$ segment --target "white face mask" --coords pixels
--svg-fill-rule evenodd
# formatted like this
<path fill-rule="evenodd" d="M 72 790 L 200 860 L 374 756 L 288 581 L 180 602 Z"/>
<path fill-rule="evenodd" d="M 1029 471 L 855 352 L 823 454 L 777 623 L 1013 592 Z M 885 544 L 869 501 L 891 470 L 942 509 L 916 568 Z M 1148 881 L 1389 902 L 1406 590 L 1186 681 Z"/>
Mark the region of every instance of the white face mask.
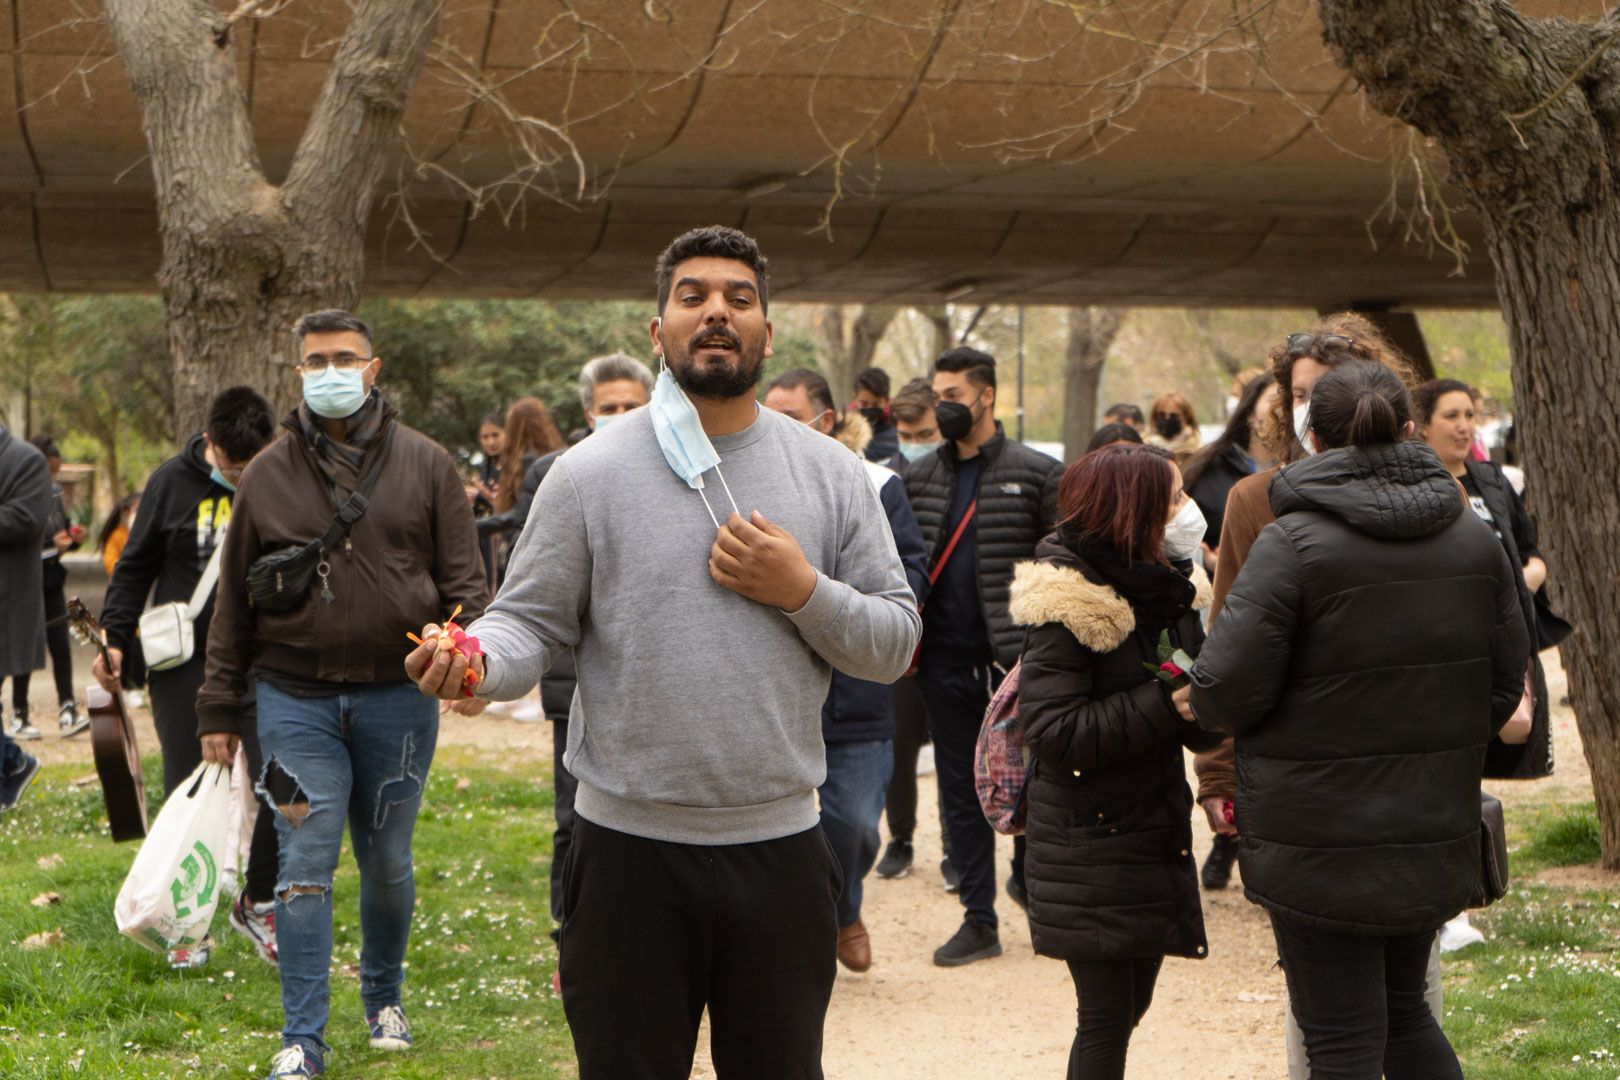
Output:
<path fill-rule="evenodd" d="M 1207 532 L 1207 521 L 1195 500 L 1188 498 L 1166 527 L 1164 538 L 1164 554 L 1171 560 L 1190 560 L 1198 550 Z"/>
<path fill-rule="evenodd" d="M 1318 452 L 1311 435 L 1309 420 L 1310 405 L 1308 401 L 1296 405 L 1293 410 L 1293 422 L 1296 435 L 1308 455 L 1314 455 Z"/>

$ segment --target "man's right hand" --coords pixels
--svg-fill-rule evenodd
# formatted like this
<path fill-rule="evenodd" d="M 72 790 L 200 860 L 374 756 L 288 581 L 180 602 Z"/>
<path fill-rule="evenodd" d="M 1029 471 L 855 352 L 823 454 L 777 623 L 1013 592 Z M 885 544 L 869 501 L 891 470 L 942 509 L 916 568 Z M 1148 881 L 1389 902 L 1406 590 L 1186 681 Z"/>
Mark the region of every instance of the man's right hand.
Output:
<path fill-rule="evenodd" d="M 465 698 L 465 674 L 468 668 L 468 660 L 455 650 L 448 639 L 441 640 L 441 628 L 435 624 L 427 624 L 420 635 L 423 643 L 407 656 L 405 662 L 406 673 L 425 695 L 447 701 L 457 701 Z M 485 674 L 483 656 L 474 656 L 472 665 L 481 685 Z"/>
<path fill-rule="evenodd" d="M 235 761 L 239 744 L 239 736 L 231 734 L 214 733 L 201 736 L 201 749 L 203 761 L 207 763 L 220 763 L 229 766 Z"/>
<path fill-rule="evenodd" d="M 1234 837 L 1238 835 L 1238 831 L 1234 823 L 1226 821 L 1224 809 L 1225 805 L 1228 800 L 1220 796 L 1204 798 L 1200 803 L 1206 814 L 1211 831 L 1220 835 Z"/>
<path fill-rule="evenodd" d="M 123 654 L 121 650 L 108 647 L 107 656 L 111 663 L 110 667 L 98 653 L 92 665 L 92 675 L 100 686 L 110 694 L 117 694 L 120 685 Z"/>

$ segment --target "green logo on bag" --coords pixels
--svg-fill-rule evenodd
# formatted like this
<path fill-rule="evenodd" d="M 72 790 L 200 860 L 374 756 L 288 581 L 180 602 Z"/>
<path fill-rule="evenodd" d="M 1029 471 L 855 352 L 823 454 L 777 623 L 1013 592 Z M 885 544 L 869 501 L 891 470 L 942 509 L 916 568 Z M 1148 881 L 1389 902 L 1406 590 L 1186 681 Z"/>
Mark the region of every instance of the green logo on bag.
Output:
<path fill-rule="evenodd" d="M 192 908 L 187 907 L 188 900 L 200 908 L 207 905 L 212 900 L 218 881 L 217 868 L 212 854 L 206 845 L 199 841 L 194 844 L 193 853 L 188 853 L 180 863 L 181 873 L 171 882 L 170 891 L 174 904 L 176 917 L 184 918 L 191 914 Z"/>

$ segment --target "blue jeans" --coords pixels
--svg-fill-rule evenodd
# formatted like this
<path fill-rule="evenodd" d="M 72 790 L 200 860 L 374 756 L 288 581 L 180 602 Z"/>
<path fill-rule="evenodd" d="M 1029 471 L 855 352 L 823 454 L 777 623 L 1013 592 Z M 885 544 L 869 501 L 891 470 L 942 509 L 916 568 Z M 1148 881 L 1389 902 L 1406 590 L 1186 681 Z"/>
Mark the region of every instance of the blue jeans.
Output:
<path fill-rule="evenodd" d="M 893 744 L 890 740 L 826 743 L 827 778 L 819 790 L 821 825 L 843 870 L 843 888 L 836 905 L 838 927 L 848 927 L 860 919 L 864 877 L 872 870 L 881 844 L 879 826 L 894 765 Z"/>
<path fill-rule="evenodd" d="M 360 994 L 367 1015 L 400 1002 L 403 966 L 415 902 L 411 839 L 438 733 L 438 705 L 410 683 L 355 687 L 338 696 L 314 698 L 295 697 L 262 680 L 258 684 L 258 734 L 265 763 L 257 790 L 275 809 L 280 848 L 276 908 L 285 1044 L 300 1043 L 325 1057 L 324 1031 L 329 1013 L 329 976 L 333 931 L 332 885 L 347 821 L 360 874 L 360 912 L 362 939 Z M 298 887 L 315 887 L 319 892 L 289 892 Z"/>

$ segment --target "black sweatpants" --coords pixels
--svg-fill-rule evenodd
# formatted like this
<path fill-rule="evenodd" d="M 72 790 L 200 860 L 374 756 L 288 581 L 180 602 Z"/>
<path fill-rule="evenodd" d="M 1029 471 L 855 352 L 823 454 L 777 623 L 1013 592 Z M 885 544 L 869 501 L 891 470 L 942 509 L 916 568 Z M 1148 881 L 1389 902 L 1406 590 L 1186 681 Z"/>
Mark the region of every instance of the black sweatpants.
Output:
<path fill-rule="evenodd" d="M 44 612 L 46 623 L 46 642 L 56 689 L 59 706 L 75 701 L 70 633 L 66 620 L 66 604 L 63 584 L 44 585 Z M 13 677 L 13 706 L 15 712 L 27 715 L 32 673 L 24 673 Z"/>
<path fill-rule="evenodd" d="M 1460 1064 L 1425 997 L 1434 932 L 1398 935 L 1358 935 L 1323 929 L 1273 914 L 1271 920 L 1294 1016 L 1304 1036 L 1313 1080 L 1463 1080 Z"/>
<path fill-rule="evenodd" d="M 568 733 L 568 715 L 563 713 L 550 716 L 553 728 L 554 806 L 553 858 L 550 873 L 550 909 L 554 923 L 560 926 L 562 921 L 563 872 L 572 843 L 575 818 L 574 804 L 578 781 L 564 765 Z"/>
<path fill-rule="evenodd" d="M 149 701 L 162 756 L 165 798 L 186 780 L 202 761 L 200 740 L 197 730 L 196 696 L 204 681 L 205 661 L 200 651 L 187 663 L 167 671 L 151 671 L 148 676 Z"/>
<path fill-rule="evenodd" d="M 978 735 L 989 700 L 1003 675 L 988 665 L 973 668 L 948 665 L 924 664 L 917 673 L 917 684 L 925 700 L 935 751 L 936 770 L 949 842 L 949 857 L 960 878 L 959 897 L 968 920 L 996 928 L 995 836 L 978 801 L 974 777 L 974 760 Z"/>
<path fill-rule="evenodd" d="M 565 875 L 560 969 L 563 998 L 582 1080 L 685 1080 L 690 1075 L 703 1011 L 709 1009 L 712 1059 L 719 1080 L 820 1080 L 823 1027 L 835 975 L 836 903 L 842 884 L 838 863 L 819 826 L 781 839 L 740 845 L 702 846 L 657 841 L 604 828 L 577 815 Z"/>
<path fill-rule="evenodd" d="M 1078 996 L 1078 1026 L 1069 1061 L 1067 1080 L 1124 1080 L 1129 1039 L 1149 1007 L 1163 961 L 1162 957 L 1067 962 Z"/>
<path fill-rule="evenodd" d="M 917 764 L 921 746 L 929 740 L 926 708 L 914 677 L 906 676 L 894 683 L 891 689 L 893 698 L 895 722 L 894 737 L 894 766 L 885 805 L 888 828 L 891 839 L 909 842 L 913 839 L 916 823 L 918 793 Z"/>

